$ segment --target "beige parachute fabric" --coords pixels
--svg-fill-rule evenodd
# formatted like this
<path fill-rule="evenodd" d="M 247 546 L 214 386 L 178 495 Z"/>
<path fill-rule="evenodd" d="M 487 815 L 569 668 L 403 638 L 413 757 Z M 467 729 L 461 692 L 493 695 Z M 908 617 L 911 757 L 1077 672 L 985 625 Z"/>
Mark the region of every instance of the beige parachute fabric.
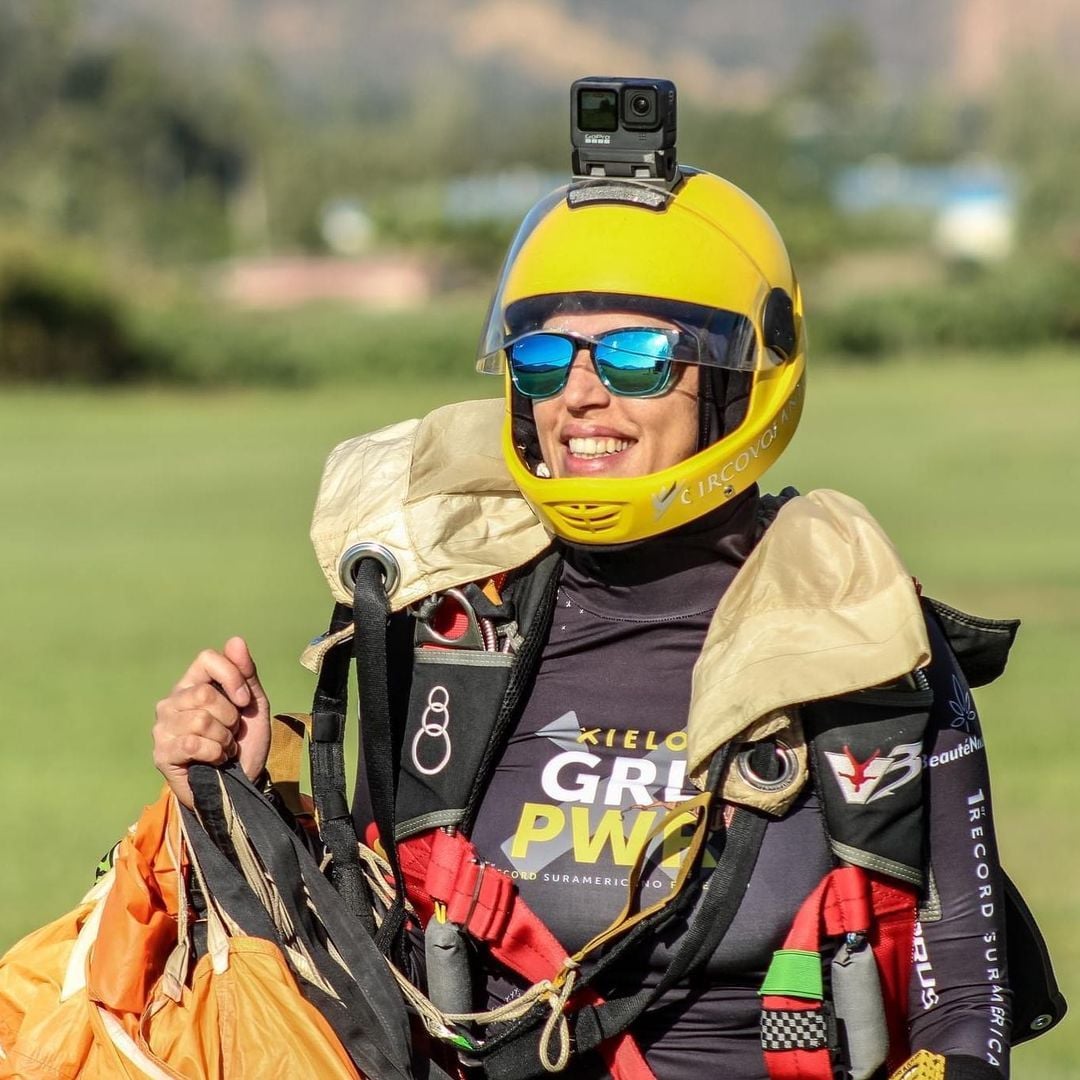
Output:
<path fill-rule="evenodd" d="M 710 756 L 727 741 L 745 732 L 759 738 L 767 734 L 801 745 L 796 706 L 801 702 L 821 700 L 891 682 L 930 662 L 930 646 L 915 584 L 885 533 L 861 503 L 836 491 L 820 490 L 788 501 L 731 583 L 712 619 L 701 655 L 695 667 L 688 728 L 688 771 L 696 783 L 703 783 Z M 784 789 L 785 803 L 770 810 L 781 813 L 800 786 Z M 725 790 L 725 796 L 743 803 L 737 792 Z M 805 780 L 805 748 L 800 768 Z"/>
<path fill-rule="evenodd" d="M 351 589 L 341 580 L 340 558 L 357 543 L 377 543 L 389 551 L 399 566 L 399 579 L 388 600 L 396 611 L 447 588 L 486 579 L 527 562 L 550 544 L 551 540 L 508 475 L 499 445 L 505 404 L 499 399 L 458 402 L 436 410 L 420 421 L 411 420 L 341 443 L 328 457 L 313 517 L 311 536 L 317 558 L 335 599 L 346 604 L 352 601 Z"/>

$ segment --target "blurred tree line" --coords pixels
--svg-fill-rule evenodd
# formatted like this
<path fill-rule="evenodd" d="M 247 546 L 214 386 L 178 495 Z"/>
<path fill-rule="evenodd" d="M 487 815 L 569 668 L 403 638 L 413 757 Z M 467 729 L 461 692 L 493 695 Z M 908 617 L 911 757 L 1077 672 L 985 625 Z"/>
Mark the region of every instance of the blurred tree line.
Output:
<path fill-rule="evenodd" d="M 366 208 L 382 244 L 426 246 L 457 264 L 461 282 L 489 280 L 515 224 L 507 220 L 453 221 L 443 211 L 445 179 L 523 166 L 562 173 L 568 162 L 564 91 L 548 91 L 495 70 L 438 72 L 417 80 L 409 94 L 391 99 L 372 76 L 302 94 L 258 55 L 216 63 L 143 32 L 91 42 L 80 36 L 76 0 L 0 4 L 0 379 L 67 378 L 106 382 L 138 377 L 296 380 L 328 371 L 305 350 L 292 315 L 254 319 L 207 301 L 194 272 L 214 260 L 254 253 L 326 250 L 319 222 L 328 199 L 347 196 Z M 744 185 L 773 213 L 805 276 L 856 250 L 927 246 L 928 222 L 917 213 L 840 214 L 830 196 L 838 173 L 880 153 L 911 163 L 947 163 L 981 156 L 1011 166 L 1020 180 L 1019 256 L 1007 265 L 976 272 L 972 267 L 946 267 L 948 288 L 891 289 L 887 296 L 826 305 L 815 322 L 815 339 L 826 351 L 874 357 L 900 346 L 1008 346 L 1080 335 L 1080 188 L 1073 180 L 1075 148 L 1080 142 L 1080 92 L 1054 71 L 1034 64 L 1015 68 L 986 101 L 952 101 L 935 89 L 899 99 L 884 92 L 866 36 L 854 20 L 827 25 L 767 106 L 751 112 L 680 106 L 680 157 Z M 972 334 L 972 318 L 993 304 L 992 329 Z M 322 313 L 360 326 L 362 314 Z"/>

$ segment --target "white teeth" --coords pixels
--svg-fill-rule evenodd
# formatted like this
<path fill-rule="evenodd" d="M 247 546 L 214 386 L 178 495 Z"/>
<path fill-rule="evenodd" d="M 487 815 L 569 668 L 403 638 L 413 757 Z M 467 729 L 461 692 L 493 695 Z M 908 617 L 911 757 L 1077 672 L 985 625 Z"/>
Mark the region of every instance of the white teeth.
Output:
<path fill-rule="evenodd" d="M 570 454 L 581 457 L 594 457 L 617 453 L 629 448 L 632 443 L 628 440 L 617 439 L 615 438 L 573 437 L 568 440 Z"/>

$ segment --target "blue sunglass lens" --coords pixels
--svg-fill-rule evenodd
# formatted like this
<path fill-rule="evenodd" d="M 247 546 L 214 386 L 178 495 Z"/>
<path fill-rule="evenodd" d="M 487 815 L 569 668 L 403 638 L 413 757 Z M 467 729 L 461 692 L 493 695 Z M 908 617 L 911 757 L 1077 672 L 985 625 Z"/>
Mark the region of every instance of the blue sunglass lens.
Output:
<path fill-rule="evenodd" d="M 644 396 L 658 393 L 666 386 L 671 370 L 675 338 L 669 333 L 661 330 L 632 329 L 615 331 L 602 335 L 594 350 L 599 374 L 613 392 L 628 396 Z"/>
<path fill-rule="evenodd" d="M 568 372 L 574 358 L 575 346 L 571 339 L 559 335 L 538 333 L 518 340 L 508 350 L 512 379 L 518 390 L 525 396 L 531 398 L 546 398 L 558 393 L 565 385 Z"/>

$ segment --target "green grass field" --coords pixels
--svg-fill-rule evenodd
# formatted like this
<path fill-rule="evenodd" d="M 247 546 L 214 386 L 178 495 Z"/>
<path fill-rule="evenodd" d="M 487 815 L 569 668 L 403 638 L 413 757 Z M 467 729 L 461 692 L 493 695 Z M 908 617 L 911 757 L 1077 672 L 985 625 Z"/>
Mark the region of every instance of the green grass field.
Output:
<path fill-rule="evenodd" d="M 6 824 L 0 885 L 0 948 L 74 903 L 91 881 L 96 861 L 159 788 L 149 755 L 153 707 L 199 649 L 239 632 L 248 636 L 277 709 L 307 708 L 312 682 L 295 658 L 328 617 L 330 600 L 307 543 L 308 519 L 325 454 L 338 440 L 460 397 L 495 392 L 497 384 L 477 378 L 442 384 L 224 393 L 136 392 L 108 395 L 11 390 L 0 398 L 0 699 L 5 747 L 0 759 L 0 798 Z M 1079 448 L 1080 355 L 1045 354 L 1020 361 L 956 359 L 813 371 L 803 428 L 767 486 L 836 487 L 863 500 L 881 520 L 930 594 L 990 616 L 1020 616 L 1025 622 L 1006 679 L 979 694 L 995 783 L 996 814 L 1004 861 L 1044 924 L 1066 995 L 1080 1001 L 1080 883 L 1069 727 L 1080 674 Z M 1050 1079 L 1080 1076 L 1080 1043 L 1069 1022 L 1017 1054 L 1014 1076 Z"/>

